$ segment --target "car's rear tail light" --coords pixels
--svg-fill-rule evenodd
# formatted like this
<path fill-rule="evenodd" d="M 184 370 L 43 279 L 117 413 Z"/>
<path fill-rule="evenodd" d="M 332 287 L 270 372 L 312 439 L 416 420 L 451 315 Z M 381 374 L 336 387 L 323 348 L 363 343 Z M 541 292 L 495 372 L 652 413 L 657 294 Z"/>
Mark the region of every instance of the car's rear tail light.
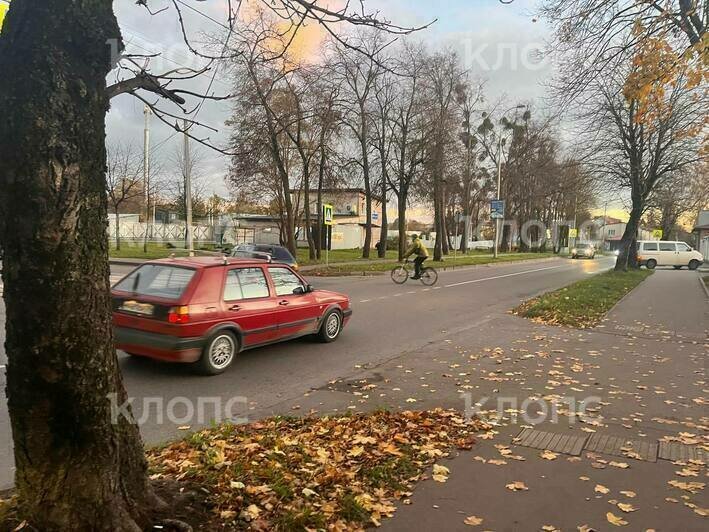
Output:
<path fill-rule="evenodd" d="M 178 324 L 189 323 L 189 306 L 179 306 L 170 308 L 168 315 L 168 322 Z"/>

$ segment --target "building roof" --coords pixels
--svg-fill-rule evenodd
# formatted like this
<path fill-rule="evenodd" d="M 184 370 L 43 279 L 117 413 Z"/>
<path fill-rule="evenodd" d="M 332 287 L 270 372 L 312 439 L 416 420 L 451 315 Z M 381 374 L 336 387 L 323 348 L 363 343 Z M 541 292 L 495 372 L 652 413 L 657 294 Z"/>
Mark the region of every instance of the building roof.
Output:
<path fill-rule="evenodd" d="M 703 210 L 699 212 L 693 231 L 701 229 L 709 229 L 709 210 Z"/>

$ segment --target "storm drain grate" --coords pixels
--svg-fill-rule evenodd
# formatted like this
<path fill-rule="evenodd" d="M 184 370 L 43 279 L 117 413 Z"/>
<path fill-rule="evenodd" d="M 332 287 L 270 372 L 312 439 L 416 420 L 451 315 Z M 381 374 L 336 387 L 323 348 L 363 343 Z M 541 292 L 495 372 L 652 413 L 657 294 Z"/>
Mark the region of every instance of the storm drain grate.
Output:
<path fill-rule="evenodd" d="M 675 442 L 660 442 L 659 447 L 659 458 L 664 460 L 677 461 L 681 461 L 685 462 L 691 460 L 699 460 L 706 464 L 709 459 L 709 454 L 703 449 L 697 446 L 687 445 Z"/>
<path fill-rule="evenodd" d="M 588 440 L 585 450 L 613 456 L 621 456 L 625 458 L 632 458 L 636 460 L 643 460 L 647 462 L 657 462 L 657 443 L 640 440 L 631 440 L 617 436 L 612 436 L 601 434 L 593 434 Z"/>
<path fill-rule="evenodd" d="M 639 440 L 630 440 L 626 438 L 614 436 L 598 434 L 593 434 L 589 439 L 584 450 L 614 456 L 623 457 L 636 459 L 653 462 L 657 462 L 658 452 L 658 443 Z"/>
<path fill-rule="evenodd" d="M 587 438 L 584 436 L 577 436 L 570 434 L 562 434 L 549 432 L 545 432 L 531 429 L 523 429 L 512 442 L 516 445 L 560 453 L 574 455 L 580 455 Z"/>

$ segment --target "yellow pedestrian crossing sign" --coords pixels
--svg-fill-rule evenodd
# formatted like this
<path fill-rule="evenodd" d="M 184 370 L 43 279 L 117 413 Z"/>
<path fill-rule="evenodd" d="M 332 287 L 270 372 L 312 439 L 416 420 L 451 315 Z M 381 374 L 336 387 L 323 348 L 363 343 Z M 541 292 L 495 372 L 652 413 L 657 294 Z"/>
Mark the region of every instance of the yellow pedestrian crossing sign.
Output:
<path fill-rule="evenodd" d="M 575 228 L 570 228 L 569 231 L 569 237 L 572 238 L 577 238 L 578 236 L 578 230 Z"/>
<path fill-rule="evenodd" d="M 661 240 L 663 236 L 663 230 L 661 229 L 655 229 L 652 232 L 653 239 L 654 238 Z"/>
<path fill-rule="evenodd" d="M 11 0 L 0 0 L 0 32 L 2 29 L 3 23 L 7 12 L 9 9 L 9 1 Z"/>
<path fill-rule="evenodd" d="M 323 223 L 326 225 L 334 225 L 333 216 L 334 209 L 332 205 L 328 204 L 323 204 Z"/>

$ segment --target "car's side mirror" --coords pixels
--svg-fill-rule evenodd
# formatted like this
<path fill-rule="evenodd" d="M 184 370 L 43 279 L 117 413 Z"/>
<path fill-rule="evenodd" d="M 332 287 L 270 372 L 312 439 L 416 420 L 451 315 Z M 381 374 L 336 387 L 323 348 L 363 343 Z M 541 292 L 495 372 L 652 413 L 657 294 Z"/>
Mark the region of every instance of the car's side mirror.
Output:
<path fill-rule="evenodd" d="M 314 287 L 312 285 L 308 284 L 306 288 L 306 291 L 309 292 L 309 293 L 314 291 Z"/>
<path fill-rule="evenodd" d="M 298 295 L 302 295 L 306 293 L 306 288 L 303 287 L 303 286 L 299 286 L 293 289 L 293 294 Z"/>

